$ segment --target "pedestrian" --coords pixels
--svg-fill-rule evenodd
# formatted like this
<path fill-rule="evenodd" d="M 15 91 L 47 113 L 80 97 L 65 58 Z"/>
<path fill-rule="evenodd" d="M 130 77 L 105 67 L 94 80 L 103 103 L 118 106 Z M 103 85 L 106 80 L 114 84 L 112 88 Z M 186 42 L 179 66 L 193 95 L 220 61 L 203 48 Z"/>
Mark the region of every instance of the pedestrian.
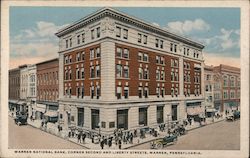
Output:
<path fill-rule="evenodd" d="M 69 131 L 68 136 L 70 139 L 71 135 L 71 131 Z"/>
<path fill-rule="evenodd" d="M 81 134 L 79 133 L 77 137 L 78 139 L 78 143 L 81 143 Z"/>
<path fill-rule="evenodd" d="M 134 137 L 137 137 L 137 130 L 135 128 L 134 133 Z"/>
<path fill-rule="evenodd" d="M 85 143 L 86 134 L 84 133 L 83 132 L 82 139 L 82 143 Z"/>
<path fill-rule="evenodd" d="M 119 149 L 121 149 L 121 140 L 120 138 L 118 142 L 119 146 Z"/>
<path fill-rule="evenodd" d="M 100 143 L 101 148 L 103 149 L 104 147 L 104 143 L 103 139 Z"/>
<path fill-rule="evenodd" d="M 109 149 L 112 145 L 112 140 L 113 139 L 109 138 L 108 143 Z"/>
<path fill-rule="evenodd" d="M 92 134 L 91 137 L 92 143 L 94 143 L 94 136 Z"/>
<path fill-rule="evenodd" d="M 130 143 L 133 144 L 133 134 L 131 132 L 130 137 Z"/>

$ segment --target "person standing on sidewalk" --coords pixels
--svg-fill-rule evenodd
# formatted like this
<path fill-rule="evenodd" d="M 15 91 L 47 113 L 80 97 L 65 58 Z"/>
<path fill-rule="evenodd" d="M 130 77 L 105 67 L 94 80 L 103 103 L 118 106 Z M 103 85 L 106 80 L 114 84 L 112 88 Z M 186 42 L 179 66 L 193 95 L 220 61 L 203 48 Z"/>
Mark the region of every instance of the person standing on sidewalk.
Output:
<path fill-rule="evenodd" d="M 120 138 L 118 142 L 119 146 L 119 149 L 121 149 L 121 140 Z"/>
<path fill-rule="evenodd" d="M 103 139 L 100 143 L 101 148 L 103 149 L 104 147 L 104 141 Z"/>
<path fill-rule="evenodd" d="M 81 143 L 81 133 L 79 133 L 77 137 L 78 139 L 78 143 Z"/>
<path fill-rule="evenodd" d="M 86 134 L 84 133 L 83 132 L 82 139 L 82 143 L 85 143 Z"/>

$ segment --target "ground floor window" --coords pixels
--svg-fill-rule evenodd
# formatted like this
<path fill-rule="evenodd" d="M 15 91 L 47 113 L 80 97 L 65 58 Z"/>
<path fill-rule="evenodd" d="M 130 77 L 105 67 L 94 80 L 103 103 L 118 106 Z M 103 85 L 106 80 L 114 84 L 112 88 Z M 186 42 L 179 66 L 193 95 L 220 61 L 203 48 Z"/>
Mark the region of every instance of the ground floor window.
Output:
<path fill-rule="evenodd" d="M 83 127 L 84 123 L 84 108 L 78 108 L 78 121 L 77 125 Z"/>
<path fill-rule="evenodd" d="M 128 129 L 128 109 L 124 109 L 126 110 L 117 110 L 117 128 L 119 128 L 117 129 L 122 128 L 126 130 Z"/>
<path fill-rule="evenodd" d="M 100 123 L 99 114 L 99 110 L 95 109 L 91 109 L 91 121 L 92 129 L 100 128 L 99 127 L 99 121 Z"/>
<path fill-rule="evenodd" d="M 171 109 L 172 113 L 172 120 L 175 121 L 177 120 L 177 105 L 172 105 L 172 111 Z"/>
<path fill-rule="evenodd" d="M 163 123 L 163 106 L 157 106 L 157 123 Z"/>
<path fill-rule="evenodd" d="M 147 126 L 147 108 L 139 108 L 139 125 L 142 125 Z"/>

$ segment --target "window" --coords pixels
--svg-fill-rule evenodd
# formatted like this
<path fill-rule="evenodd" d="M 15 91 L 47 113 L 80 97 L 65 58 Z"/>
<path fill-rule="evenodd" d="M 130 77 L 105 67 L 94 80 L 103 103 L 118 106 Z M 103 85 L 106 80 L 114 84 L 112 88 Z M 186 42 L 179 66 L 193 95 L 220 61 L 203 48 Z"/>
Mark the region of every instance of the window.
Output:
<path fill-rule="evenodd" d="M 159 39 L 156 39 L 155 42 L 155 47 L 157 47 L 158 49 L 159 45 Z"/>
<path fill-rule="evenodd" d="M 183 50 L 185 56 L 186 54 L 186 48 L 184 46 L 184 52 Z"/>
<path fill-rule="evenodd" d="M 160 59 L 160 64 L 164 65 L 165 63 L 165 59 L 166 58 L 162 57 Z"/>
<path fill-rule="evenodd" d="M 128 49 L 124 49 L 123 58 L 124 58 L 128 59 L 129 57 L 129 50 Z"/>
<path fill-rule="evenodd" d="M 82 33 L 82 43 L 86 42 L 85 41 L 85 33 Z"/>
<path fill-rule="evenodd" d="M 163 123 L 163 106 L 157 106 L 157 123 Z"/>
<path fill-rule="evenodd" d="M 143 55 L 140 51 L 138 54 L 138 60 L 141 61 L 143 60 Z"/>
<path fill-rule="evenodd" d="M 139 79 L 143 79 L 143 69 L 141 68 L 139 68 Z"/>
<path fill-rule="evenodd" d="M 173 49 L 173 43 L 170 43 L 170 50 L 172 53 Z"/>
<path fill-rule="evenodd" d="M 128 30 L 127 29 L 123 29 L 123 37 L 124 39 L 128 39 Z"/>
<path fill-rule="evenodd" d="M 66 48 L 68 48 L 68 40 L 66 40 Z"/>
<path fill-rule="evenodd" d="M 80 35 L 78 35 L 77 38 L 77 44 L 80 44 Z"/>
<path fill-rule="evenodd" d="M 230 93 L 230 98 L 233 98 L 231 99 L 235 98 L 235 93 L 236 92 L 232 91 Z"/>
<path fill-rule="evenodd" d="M 90 59 L 94 59 L 95 55 L 95 53 L 94 49 L 90 49 Z"/>
<path fill-rule="evenodd" d="M 143 54 L 143 61 L 148 62 L 148 54 Z"/>
<path fill-rule="evenodd" d="M 194 59 L 196 57 L 196 53 L 194 53 L 193 55 Z"/>
<path fill-rule="evenodd" d="M 227 87 L 228 85 L 228 78 L 229 77 L 225 76 L 224 76 L 223 80 L 224 78 L 223 83 L 224 87 Z"/>
<path fill-rule="evenodd" d="M 85 52 L 82 52 L 81 56 L 83 61 L 84 59 L 85 61 Z"/>
<path fill-rule="evenodd" d="M 161 88 L 161 96 L 164 97 L 165 93 L 165 89 L 163 88 Z"/>
<path fill-rule="evenodd" d="M 76 90 L 76 95 L 78 99 L 80 95 L 80 87 L 77 87 Z"/>
<path fill-rule="evenodd" d="M 76 57 L 76 61 L 80 61 L 80 53 L 77 53 Z"/>
<path fill-rule="evenodd" d="M 116 89 L 116 93 L 117 99 L 121 99 L 121 87 L 119 85 Z"/>
<path fill-rule="evenodd" d="M 79 68 L 76 68 L 76 79 L 80 79 L 80 73 Z"/>
<path fill-rule="evenodd" d="M 160 40 L 160 48 L 163 48 L 163 40 Z"/>
<path fill-rule="evenodd" d="M 156 56 L 156 63 L 159 64 L 160 64 L 160 57 L 158 56 Z"/>
<path fill-rule="evenodd" d="M 116 37 L 121 37 L 121 28 L 117 26 L 116 29 Z"/>
<path fill-rule="evenodd" d="M 65 61 L 64 61 L 66 65 L 68 62 L 68 56 L 66 56 L 64 57 Z"/>
<path fill-rule="evenodd" d="M 117 49 L 116 54 L 117 57 L 122 57 L 122 49 L 118 47 L 117 47 L 116 51 Z"/>
<path fill-rule="evenodd" d="M 98 27 L 96 28 L 97 34 L 97 38 L 101 37 L 100 36 L 100 27 Z"/>
<path fill-rule="evenodd" d="M 127 99 L 129 95 L 129 87 L 124 87 L 124 98 Z"/>
<path fill-rule="evenodd" d="M 147 108 L 139 108 L 139 125 L 147 126 Z"/>
<path fill-rule="evenodd" d="M 94 90 L 94 86 L 91 86 L 91 99 L 95 98 L 94 97 L 95 91 Z"/>
<path fill-rule="evenodd" d="M 96 47 L 96 56 L 97 58 L 101 57 L 101 54 L 99 46 L 97 49 Z"/>
<path fill-rule="evenodd" d="M 90 71 L 90 78 L 94 78 L 95 76 L 94 66 L 91 66 Z"/>
<path fill-rule="evenodd" d="M 146 44 L 147 44 L 147 36 L 145 34 L 143 37 L 143 43 Z"/>
<path fill-rule="evenodd" d="M 122 77 L 122 65 L 117 64 L 116 67 L 116 77 Z"/>
<path fill-rule="evenodd" d="M 144 79 L 149 79 L 149 71 L 146 67 L 144 70 Z"/>
<path fill-rule="evenodd" d="M 72 74 L 70 69 L 69 71 L 69 78 L 71 81 L 72 78 Z"/>
<path fill-rule="evenodd" d="M 72 38 L 70 38 L 70 47 L 72 47 Z"/>
<path fill-rule="evenodd" d="M 162 81 L 165 80 L 165 72 L 163 71 L 161 71 L 161 78 L 160 78 Z"/>
<path fill-rule="evenodd" d="M 235 87 L 235 79 L 236 78 L 232 77 L 230 79 L 230 85 L 231 87 Z"/>
<path fill-rule="evenodd" d="M 81 69 L 81 78 L 84 79 L 85 75 L 83 66 Z"/>
<path fill-rule="evenodd" d="M 139 32 L 138 34 L 138 43 L 141 43 L 142 39 L 142 36 Z"/>
<path fill-rule="evenodd" d="M 146 86 L 144 89 L 144 97 L 147 98 L 148 98 L 148 88 Z"/>
<path fill-rule="evenodd" d="M 84 86 L 82 86 L 81 89 L 81 98 L 84 98 Z"/>
<path fill-rule="evenodd" d="M 81 127 L 83 127 L 84 123 L 84 108 L 77 108 L 78 110 L 78 117 L 77 121 L 78 119 L 78 124 L 77 125 Z"/>
<path fill-rule="evenodd" d="M 160 80 L 160 71 L 158 70 L 156 70 L 156 80 Z"/>
<path fill-rule="evenodd" d="M 158 86 L 156 89 L 156 94 L 159 99 L 160 93 L 160 88 Z"/>
<path fill-rule="evenodd" d="M 96 67 L 96 77 L 100 77 L 100 66 L 98 64 Z"/>
<path fill-rule="evenodd" d="M 177 45 L 175 43 L 174 48 L 174 52 L 177 52 Z"/>
<path fill-rule="evenodd" d="M 224 91 L 223 96 L 224 99 L 228 99 L 228 92 L 226 91 Z"/>
<path fill-rule="evenodd" d="M 140 87 L 139 86 L 138 93 L 139 98 L 142 98 L 142 88 Z"/>
<path fill-rule="evenodd" d="M 95 36 L 94 35 L 94 30 L 95 29 L 91 30 L 91 39 L 93 40 Z"/>
<path fill-rule="evenodd" d="M 97 86 L 96 91 L 97 99 L 99 99 L 100 95 L 100 86 Z"/>
<path fill-rule="evenodd" d="M 128 66 L 124 66 L 124 78 L 129 78 L 129 67 Z"/>

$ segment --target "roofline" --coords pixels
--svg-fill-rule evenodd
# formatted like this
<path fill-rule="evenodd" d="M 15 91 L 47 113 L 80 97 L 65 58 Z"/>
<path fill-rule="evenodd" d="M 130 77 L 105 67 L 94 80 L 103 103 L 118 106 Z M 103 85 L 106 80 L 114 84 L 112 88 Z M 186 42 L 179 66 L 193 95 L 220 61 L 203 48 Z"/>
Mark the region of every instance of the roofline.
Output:
<path fill-rule="evenodd" d="M 37 65 L 43 64 L 54 61 L 59 60 L 59 58 L 55 58 L 51 59 L 44 61 L 41 62 L 36 64 Z"/>
<path fill-rule="evenodd" d="M 152 30 L 163 34 L 171 37 L 177 40 L 183 41 L 184 43 L 188 43 L 192 45 L 194 45 L 199 48 L 202 49 L 205 47 L 203 44 L 186 37 L 170 31 L 165 29 L 163 29 L 143 20 L 137 18 L 126 14 L 109 7 L 105 7 L 77 21 L 72 24 L 69 25 L 64 28 L 60 29 L 57 33 L 54 34 L 58 37 L 60 37 L 66 34 L 67 33 L 71 32 L 75 29 L 76 29 L 93 21 L 96 20 L 97 16 L 101 16 L 98 18 L 102 18 L 105 16 L 112 16 L 112 14 L 116 14 L 118 16 L 122 16 L 137 24 L 146 26 L 147 28 Z"/>

